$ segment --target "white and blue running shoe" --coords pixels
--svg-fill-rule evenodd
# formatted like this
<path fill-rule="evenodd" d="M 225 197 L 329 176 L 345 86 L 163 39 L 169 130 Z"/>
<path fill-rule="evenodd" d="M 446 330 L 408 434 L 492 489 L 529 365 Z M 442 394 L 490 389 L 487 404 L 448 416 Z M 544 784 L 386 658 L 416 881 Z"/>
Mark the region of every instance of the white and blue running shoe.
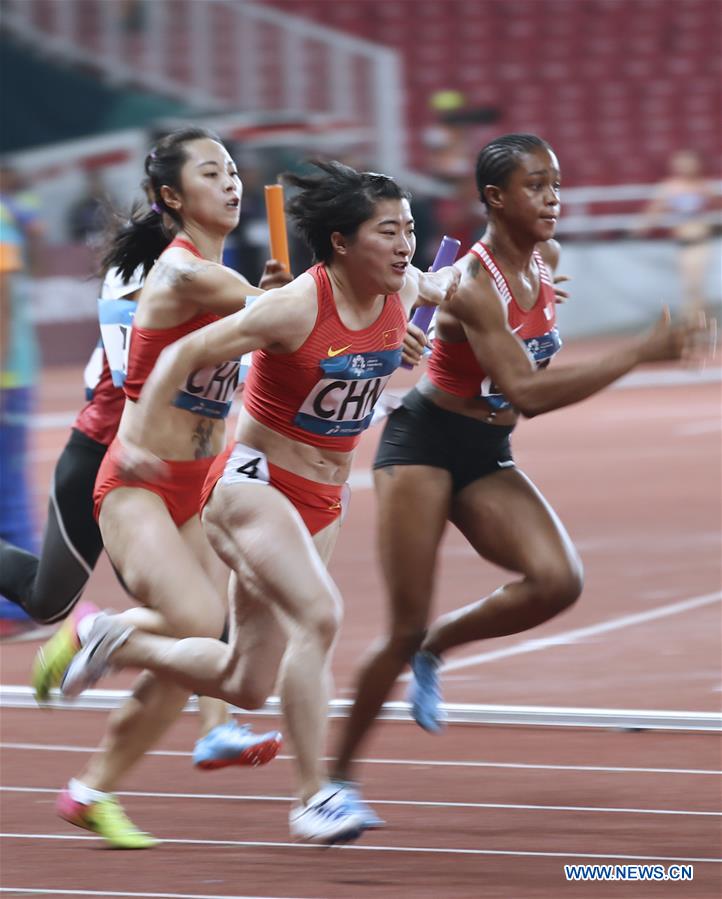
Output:
<path fill-rule="evenodd" d="M 408 701 L 411 706 L 412 715 L 419 726 L 431 733 L 438 733 L 443 729 L 445 716 L 441 708 L 441 694 L 439 680 L 439 670 L 441 663 L 441 659 L 432 653 L 425 651 L 419 651 L 412 658 L 411 665 L 413 677 L 408 692 Z"/>
<path fill-rule="evenodd" d="M 75 697 L 96 684 L 99 679 L 111 669 L 111 660 L 113 653 L 125 643 L 133 632 L 134 627 L 124 623 L 118 615 L 110 612 L 99 612 L 94 616 L 87 639 L 70 660 L 60 682 L 61 693 L 67 697 Z"/>
<path fill-rule="evenodd" d="M 350 802 L 355 804 L 358 812 L 362 815 L 364 822 L 364 828 L 367 830 L 375 830 L 384 828 L 386 825 L 386 821 L 380 818 L 361 796 L 358 786 L 353 782 L 338 780 L 333 780 L 332 785 L 343 787 Z"/>
<path fill-rule="evenodd" d="M 289 819 L 291 836 L 295 839 L 328 845 L 349 842 L 358 838 L 366 828 L 364 817 L 345 786 L 329 783 L 310 798 L 307 804 L 295 806 L 291 811 Z"/>

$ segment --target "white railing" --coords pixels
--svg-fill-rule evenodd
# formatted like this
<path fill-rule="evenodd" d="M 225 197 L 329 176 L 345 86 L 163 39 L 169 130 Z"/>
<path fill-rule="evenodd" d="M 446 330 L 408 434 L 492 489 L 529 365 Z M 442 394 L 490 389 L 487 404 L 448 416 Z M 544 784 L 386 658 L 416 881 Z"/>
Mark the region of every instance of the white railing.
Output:
<path fill-rule="evenodd" d="M 371 160 L 382 170 L 396 176 L 416 194 L 443 196 L 449 188 L 440 182 L 405 168 L 405 130 L 402 125 L 400 62 L 394 51 L 262 5 L 241 0 L 148 0 L 140 7 L 144 13 L 143 27 L 130 34 L 120 19 L 120 10 L 128 8 L 115 0 L 3 0 L 2 25 L 42 53 L 89 65 L 115 83 L 141 86 L 193 105 L 212 118 L 205 120 L 224 136 L 240 138 L 248 146 L 304 146 L 334 154 L 350 147 L 367 149 Z M 560 237 L 632 233 L 640 222 L 640 208 L 655 193 L 655 184 L 572 187 L 562 191 L 563 214 L 557 227 Z M 224 82 L 226 96 L 220 100 L 216 89 L 221 44 L 216 18 L 222 12 L 233 26 L 225 36 L 232 49 L 231 83 Z M 172 32 L 184 27 L 191 51 L 187 57 L 184 78 L 175 75 Z M 325 82 L 318 85 L 311 72 L 321 52 Z M 714 197 L 722 199 L 722 180 L 709 182 Z M 22 168 L 38 168 L 25 152 L 18 162 Z M 722 226 L 720 211 L 707 213 L 712 225 Z M 660 227 L 673 224 L 672 215 L 659 219 Z M 89 41 L 87 21 L 94 22 Z M 612 203 L 616 211 L 599 209 Z M 258 133 L 269 125 L 267 137 Z"/>
<path fill-rule="evenodd" d="M 88 65 L 115 84 L 141 87 L 187 103 L 207 113 L 242 112 L 302 118 L 318 112 L 333 116 L 342 124 L 368 128 L 373 164 L 394 175 L 404 171 L 406 138 L 402 115 L 402 78 L 398 52 L 257 4 L 235 0 L 151 0 L 140 7 L 145 19 L 132 33 L 121 20 L 122 4 L 108 0 L 4 0 L 3 26 L 44 54 Z M 193 51 L 180 60 L 173 41 L 180 28 L 185 28 L 185 41 Z M 311 78 L 312 65 L 323 63 L 323 85 Z M 229 32 L 217 25 L 219 15 L 231 24 Z M 93 16 L 92 40 L 88 39 L 88 24 Z M 227 52 L 229 33 L 233 52 Z M 219 69 L 230 77 L 219 76 Z"/>
<path fill-rule="evenodd" d="M 654 196 L 658 189 L 657 184 L 630 184 L 626 185 L 593 186 L 562 189 L 562 214 L 557 227 L 557 235 L 588 235 L 632 232 L 641 222 L 640 205 L 645 204 Z M 595 205 L 606 204 L 630 204 L 630 210 L 613 213 L 594 212 Z M 714 226 L 722 227 L 722 210 L 712 210 L 701 216 Z M 655 228 L 673 227 L 677 220 L 673 214 L 662 214 L 655 223 Z M 709 180 L 707 185 L 713 197 L 722 199 L 722 180 Z"/>
<path fill-rule="evenodd" d="M 142 198 L 140 187 L 144 158 L 151 145 L 151 130 L 129 129 L 24 150 L 8 155 L 8 162 L 23 173 L 40 199 L 49 242 L 62 243 L 69 240 L 67 214 L 69 205 L 86 190 L 86 171 L 100 170 L 104 187 L 120 205 L 120 211 L 129 209 L 133 201 Z M 198 125 L 209 128 L 227 140 L 260 157 L 269 150 L 284 147 L 296 152 L 300 158 L 315 154 L 325 147 L 328 155 L 343 155 L 346 149 L 355 147 L 369 140 L 369 129 L 349 127 L 340 128 L 332 115 L 314 114 L 301 123 L 293 117 L 276 116 L 269 128 L 265 128 L 258 115 L 249 114 L 226 114 L 193 119 Z M 154 122 L 154 130 L 169 131 L 187 124 L 187 120 L 168 117 Z"/>
<path fill-rule="evenodd" d="M 58 241 L 67 240 L 65 214 L 72 199 L 84 190 L 84 172 L 91 168 L 102 168 L 105 187 L 116 197 L 138 197 L 143 158 L 150 144 L 151 134 L 139 128 L 40 147 L 10 155 L 9 160 L 32 181 L 42 200 L 50 234 Z M 298 151 L 300 157 L 317 151 L 336 156 L 369 140 L 369 129 L 338 126 L 338 120 L 329 114 L 311 114 L 302 125 L 293 117 L 276 116 L 267 130 L 263 127 L 261 115 L 248 114 L 223 114 L 199 118 L 198 122 L 246 149 L 262 154 L 270 149 L 283 146 Z M 556 235 L 592 238 L 609 235 L 634 235 L 642 221 L 641 209 L 657 190 L 656 184 L 633 184 L 567 188 L 562 190 L 562 212 Z M 443 197 L 449 194 L 449 186 L 422 173 L 406 171 L 399 176 L 400 183 L 418 197 Z M 718 208 L 722 206 L 722 179 L 706 182 Z M 628 206 L 628 210 L 611 214 L 595 212 L 595 206 L 610 203 Z M 156 127 L 170 130 L 183 124 L 184 120 L 167 118 L 155 123 Z M 722 209 L 707 212 L 706 217 L 715 228 L 722 228 Z M 671 226 L 675 223 L 673 215 L 658 218 L 654 229 Z"/>
<path fill-rule="evenodd" d="M 631 235 L 640 222 L 639 209 L 655 189 L 654 185 L 570 188 L 561 195 L 565 208 L 558 228 L 563 247 L 561 271 L 571 277 L 572 301 L 558 308 L 560 327 L 567 338 L 639 328 L 656 319 L 662 300 L 677 309 L 682 293 L 675 267 L 677 249 L 671 240 L 599 240 L 598 224 L 592 212 L 577 217 L 573 209 L 605 200 L 635 204 L 637 210 L 615 216 L 612 222 L 601 216 L 604 234 Z M 104 184 L 113 196 L 128 203 L 133 196 L 140 198 L 139 182 L 144 158 L 149 146 L 150 134 L 140 130 L 113 133 L 17 153 L 9 160 L 28 176 L 41 202 L 49 242 L 67 243 L 67 211 L 71 202 L 85 189 L 84 171 L 102 166 Z M 86 257 L 78 258 L 74 276 L 36 282 L 32 305 L 39 322 L 93 317 L 96 284 L 87 278 L 93 263 Z M 263 133 L 253 115 L 225 116 L 199 120 L 224 136 L 240 138 L 241 143 L 261 153 L 283 141 L 304 155 L 304 150 L 319 149 L 319 132 L 303 132 L 290 127 L 284 132 Z M 712 310 L 722 310 L 722 237 L 718 236 L 712 243 L 704 293 Z M 418 197 L 433 191 L 439 184 L 421 176 L 412 187 Z M 252 224 L 259 245 L 263 242 L 268 231 L 261 217 Z M 70 276 L 72 257 L 63 254 L 63 270 Z M 715 193 L 722 194 L 722 182 L 714 182 Z M 573 231 L 563 228 L 576 217 Z M 571 233 L 576 239 L 564 240 Z"/>

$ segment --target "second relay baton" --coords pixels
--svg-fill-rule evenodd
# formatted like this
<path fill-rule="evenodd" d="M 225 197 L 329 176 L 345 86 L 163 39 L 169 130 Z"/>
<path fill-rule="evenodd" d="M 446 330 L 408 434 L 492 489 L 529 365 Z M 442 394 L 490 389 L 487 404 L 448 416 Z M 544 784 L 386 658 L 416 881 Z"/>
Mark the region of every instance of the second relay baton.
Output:
<path fill-rule="evenodd" d="M 460 240 L 445 235 L 442 240 L 430 270 L 435 271 L 446 266 L 453 265 L 460 247 Z M 421 306 L 414 312 L 411 322 L 426 333 L 436 310 L 437 306 Z M 403 368 L 411 369 L 413 365 L 406 363 L 402 363 Z"/>

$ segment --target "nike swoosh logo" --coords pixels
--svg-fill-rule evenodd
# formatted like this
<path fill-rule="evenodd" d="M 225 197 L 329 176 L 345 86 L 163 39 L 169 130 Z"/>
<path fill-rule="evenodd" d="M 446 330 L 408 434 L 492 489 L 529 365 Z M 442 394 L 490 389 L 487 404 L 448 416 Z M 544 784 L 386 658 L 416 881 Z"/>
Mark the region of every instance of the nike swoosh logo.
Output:
<path fill-rule="evenodd" d="M 520 331 L 523 326 L 523 324 L 520 325 L 516 327 L 511 330 L 511 333 L 515 334 L 519 331 Z"/>
<path fill-rule="evenodd" d="M 328 357 L 334 357 L 339 355 L 350 349 L 351 345 L 348 345 L 338 349 L 334 349 L 329 345 L 328 352 Z"/>

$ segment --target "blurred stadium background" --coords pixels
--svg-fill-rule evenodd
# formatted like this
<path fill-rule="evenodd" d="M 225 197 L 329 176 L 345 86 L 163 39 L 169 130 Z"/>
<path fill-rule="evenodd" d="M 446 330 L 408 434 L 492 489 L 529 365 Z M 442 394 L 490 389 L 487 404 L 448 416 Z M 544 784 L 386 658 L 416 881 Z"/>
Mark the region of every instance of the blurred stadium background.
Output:
<path fill-rule="evenodd" d="M 571 277 L 571 301 L 559 309 L 564 339 L 596 338 L 646 326 L 658 316 L 663 302 L 679 313 L 685 304 L 681 274 L 683 254 L 702 282 L 698 299 L 718 318 L 722 307 L 722 4 L 718 0 L 169 0 L 0 0 L 0 88 L 1 226 L 12 233 L 27 270 L 13 274 L 14 290 L 3 290 L 1 387 L 0 517 L 3 537 L 29 549 L 37 544 L 48 479 L 35 469 L 43 429 L 73 420 L 70 412 L 47 414 L 48 384 L 68 377 L 78 388 L 64 402 L 83 403 L 82 369 L 97 339 L 98 267 L 112 212 L 123 217 L 139 199 L 144 157 L 159 134 L 192 120 L 214 128 L 226 140 L 238 163 L 244 187 L 241 224 L 228 240 L 226 261 L 256 282 L 269 252 L 263 186 L 313 156 L 340 158 L 355 167 L 391 173 L 412 191 L 418 238 L 417 265 L 427 267 L 443 233 L 457 237 L 466 248 L 481 234 L 485 223 L 473 180 L 478 149 L 495 135 L 513 131 L 537 132 L 555 147 L 562 167 L 561 271 Z M 680 151 L 698 160 L 701 175 L 678 190 L 676 204 L 649 209 Z M 302 272 L 311 260 L 291 233 L 292 270 Z M 18 610 L 1 600 L 0 623 Z M 680 229 L 691 227 L 693 238 L 680 244 Z"/>
<path fill-rule="evenodd" d="M 245 186 L 242 223 L 229 245 L 229 261 L 254 280 L 268 251 L 261 186 L 311 155 L 326 155 L 398 176 L 413 192 L 420 240 L 417 262 L 426 265 L 441 234 L 450 233 L 468 245 L 484 227 L 472 180 L 477 148 L 497 133 L 532 130 L 551 142 L 561 160 L 564 188 L 559 236 L 564 245 L 562 271 L 571 275 L 574 301 L 561 311 L 561 324 L 568 337 L 617 332 L 652 320 L 663 300 L 676 307 L 681 298 L 668 214 L 640 233 L 640 217 L 677 150 L 697 153 L 713 200 L 701 212 L 712 227 L 712 256 L 706 270 L 706 300 L 711 309 L 720 307 L 720 198 L 722 194 L 722 5 L 716 0 L 277 0 L 3 0 L 0 6 L 2 85 L 0 150 L 13 175 L 2 189 L 31 193 L 44 227 L 31 304 L 46 364 L 83 362 L 95 337 L 96 268 L 103 223 L 99 200 L 108 199 L 123 214 L 138 197 L 143 157 L 156 134 L 192 118 L 215 127 L 233 146 Z M 306 261 L 296 245 L 293 264 L 298 272 Z"/>
<path fill-rule="evenodd" d="M 470 244 L 485 228 L 472 174 L 478 149 L 496 134 L 533 131 L 551 142 L 562 164 L 561 271 L 571 277 L 571 301 L 558 309 L 566 356 L 579 360 L 592 343 L 651 324 L 664 302 L 682 312 L 681 254 L 695 246 L 703 305 L 719 320 L 722 305 L 722 0 L 114 0 L 0 0 L 0 275 L 4 275 L 7 227 L 26 259 L 11 315 L 0 320 L 0 523 L 14 513 L 1 502 L 20 493 L 21 473 L 2 463 L 10 458 L 28 472 L 38 540 L 52 467 L 83 396 L 82 370 L 97 340 L 98 264 L 110 207 L 123 217 L 139 199 L 144 156 L 160 134 L 190 120 L 217 129 L 236 157 L 244 186 L 241 224 L 228 242 L 227 261 L 255 281 L 269 252 L 263 185 L 318 154 L 393 175 L 412 191 L 419 241 L 416 264 L 427 266 L 443 233 Z M 516 445 L 571 524 L 588 560 L 589 587 L 572 621 L 475 658 L 500 663 L 490 674 L 463 659 L 448 680 L 456 698 L 524 704 L 489 707 L 548 722 L 540 701 L 608 716 L 608 708 L 687 709 L 711 719 L 719 707 L 719 582 L 719 363 L 701 375 L 653 370 L 646 393 L 627 391 L 549 423 L 534 421 L 534 451 L 522 430 Z M 706 777 L 719 769 L 719 746 L 697 735 L 633 734 L 625 716 L 620 734 L 558 732 L 545 743 L 532 730 L 485 734 L 437 751 L 453 758 L 504 758 L 485 778 L 477 767 L 454 776 L 449 760 L 424 773 L 405 731 L 377 751 L 411 766 L 406 783 L 398 766 L 370 776 L 371 787 L 417 820 L 398 838 L 440 855 L 409 862 L 358 859 L 356 875 L 335 872 L 336 895 L 354 895 L 375 876 L 381 895 L 452 895 L 447 884 L 473 884 L 467 894 L 558 896 L 562 850 L 655 854 L 719 855 L 715 795 Z M 6 841 L 6 882 L 70 884 L 189 890 L 224 870 L 250 890 L 328 888 L 326 869 L 310 854 L 306 869 L 295 852 L 285 859 L 257 847 L 229 863 L 227 847 L 217 841 L 204 861 L 186 845 L 159 863 L 103 857 L 98 866 L 59 843 L 37 845 Z M 33 647 L 3 647 L 6 728 L 5 749 L 6 832 L 26 828 L 44 840 L 48 798 L 27 799 L 26 792 L 44 793 L 75 760 L 56 739 L 93 744 L 99 719 L 41 718 L 23 685 Z M 256 815 L 199 801 L 182 814 L 166 806 L 175 782 L 186 792 L 189 775 L 158 758 L 140 792 L 165 833 L 218 833 L 258 839 Z M 350 668 L 376 633 L 383 600 L 367 527 L 357 548 L 349 520 L 335 565 L 344 591 L 364 598 L 354 633 L 345 625 L 341 684 L 349 696 Z M 702 175 L 673 208 L 649 209 L 680 151 L 698 160 Z M 424 818 L 408 798 L 483 799 L 463 844 L 470 817 Z M 470 572 L 478 560 L 451 536 L 443 585 Z M 108 564 L 101 562 L 97 601 L 122 600 Z M 351 515 L 371 520 L 372 492 L 358 489 Z M 467 591 L 495 586 L 498 573 L 475 571 Z M 719 896 L 711 877 L 699 870 L 694 896 Z M 263 784 L 275 795 L 291 777 L 274 769 Z M 309 261 L 292 235 L 292 269 L 301 272 Z M 0 638 L 13 634 L 14 623 L 0 598 Z M 610 823 L 609 814 L 635 811 L 645 814 L 637 823 Z M 25 406 L 5 418 L 5 398 L 15 389 Z M 526 813 L 565 809 L 576 817 L 533 819 Z M 188 724 L 170 753 L 179 757 L 193 738 Z M 530 647 L 560 650 L 537 668 Z M 7 365 L 7 345 L 18 348 L 23 372 Z M 693 221 L 698 238 L 680 244 L 680 227 Z M 453 857 L 426 844 L 470 846 Z M 358 463 L 369 465 L 371 443 L 360 447 Z M 579 761 L 589 762 L 590 780 L 579 780 Z M 43 370 L 35 368 L 33 329 Z M 500 848 L 500 862 L 479 862 Z M 366 469 L 356 485 L 371 487 Z"/>

